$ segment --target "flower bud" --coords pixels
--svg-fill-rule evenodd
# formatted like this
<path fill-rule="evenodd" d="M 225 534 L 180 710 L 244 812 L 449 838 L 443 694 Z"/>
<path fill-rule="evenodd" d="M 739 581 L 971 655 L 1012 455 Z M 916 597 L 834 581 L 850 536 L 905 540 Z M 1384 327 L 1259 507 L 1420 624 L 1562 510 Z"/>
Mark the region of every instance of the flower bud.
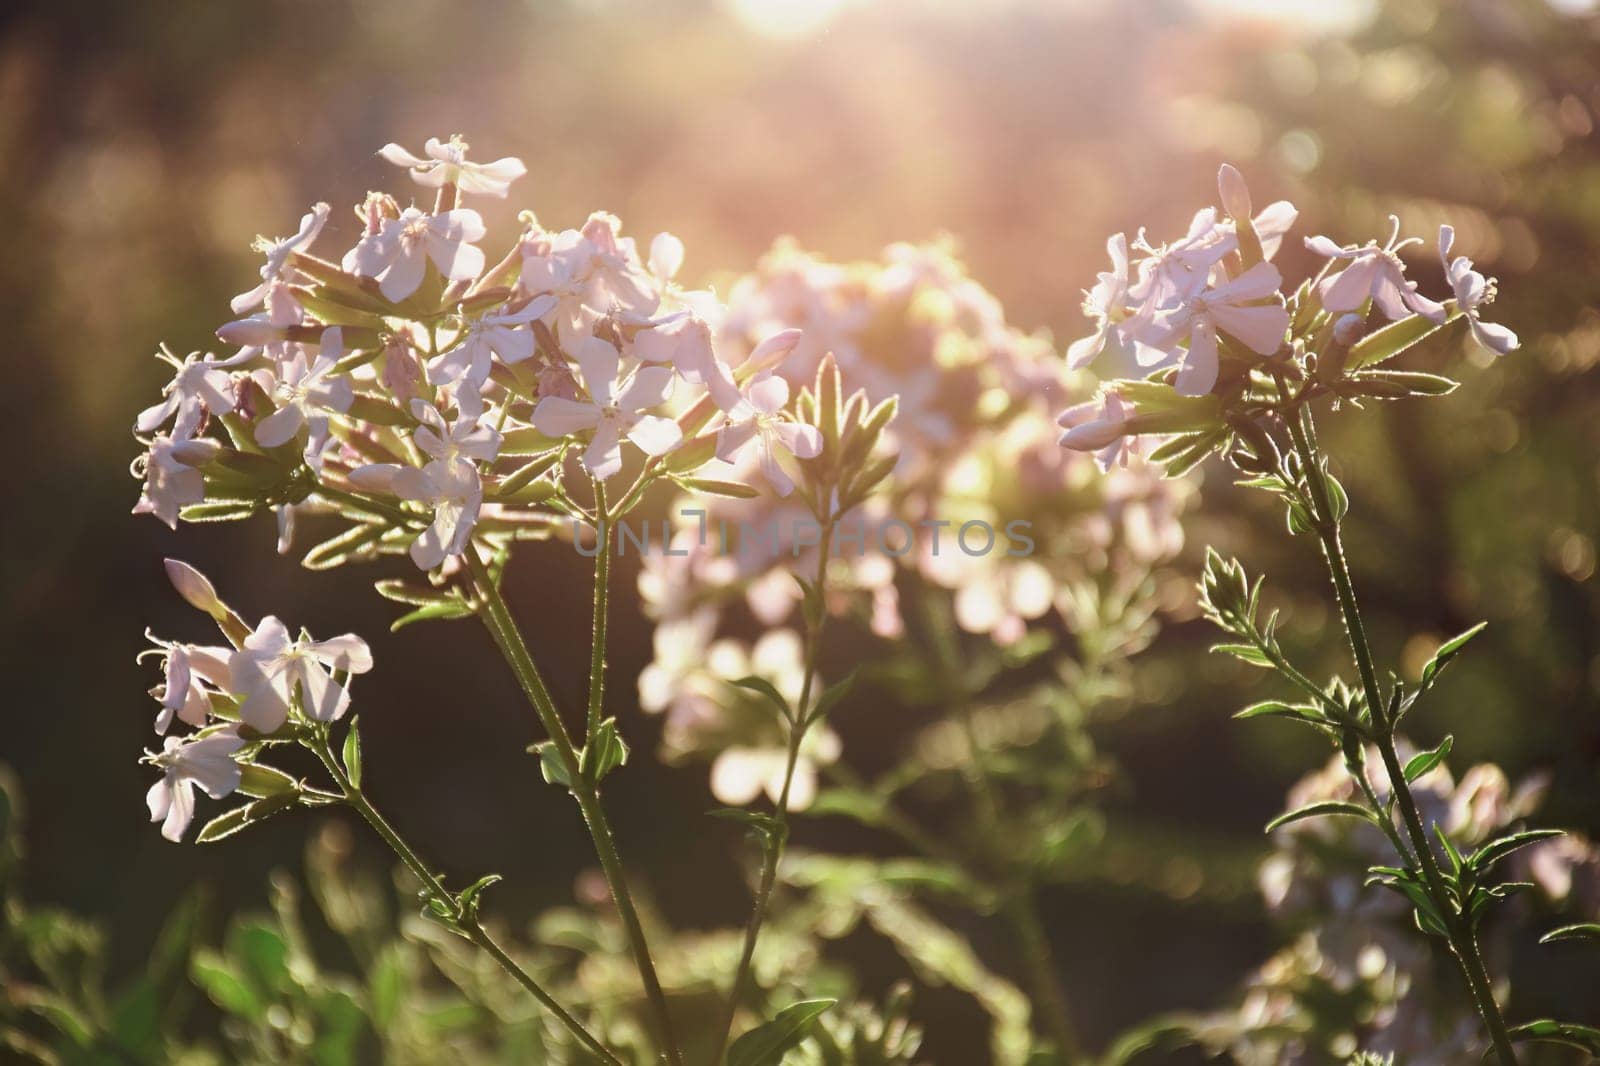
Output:
<path fill-rule="evenodd" d="M 209 579 L 189 564 L 172 558 L 166 558 L 164 564 L 167 575 L 178 594 L 192 607 L 214 617 L 228 610 L 222 603 Z"/>
<path fill-rule="evenodd" d="M 1333 327 L 1332 338 L 1335 343 L 1343 347 L 1348 347 L 1352 345 L 1363 336 L 1366 330 L 1366 321 L 1363 316 L 1352 313 L 1348 313 L 1338 318 Z"/>
<path fill-rule="evenodd" d="M 174 443 L 169 452 L 172 458 L 183 465 L 191 467 L 202 467 L 216 459 L 223 449 L 217 441 L 206 438 L 198 438 Z"/>
<path fill-rule="evenodd" d="M 764 370 L 777 366 L 791 353 L 798 344 L 802 336 L 802 331 L 796 327 L 780 331 L 762 340 L 751 353 L 744 365 L 739 368 L 739 377 L 745 380 Z"/>
<path fill-rule="evenodd" d="M 1236 220 L 1246 220 L 1252 217 L 1252 205 L 1250 195 L 1242 174 L 1232 165 L 1223 163 L 1218 172 L 1218 185 L 1221 201 L 1228 214 Z"/>

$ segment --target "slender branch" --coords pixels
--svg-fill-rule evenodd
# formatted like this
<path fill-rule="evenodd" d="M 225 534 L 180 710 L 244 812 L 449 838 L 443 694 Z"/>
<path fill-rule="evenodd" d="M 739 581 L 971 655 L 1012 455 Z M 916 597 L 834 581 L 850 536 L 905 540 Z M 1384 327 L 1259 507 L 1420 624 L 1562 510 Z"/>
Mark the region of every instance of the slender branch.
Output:
<path fill-rule="evenodd" d="M 621 1060 L 611 1052 L 574 1016 L 568 1011 L 492 938 L 477 919 L 464 915 L 458 898 L 448 891 L 440 880 L 367 798 L 364 792 L 350 780 L 332 754 L 324 726 L 317 729 L 309 745 L 341 790 L 343 801 L 358 812 L 423 884 L 430 900 L 438 900 L 451 910 L 453 922 L 465 937 L 488 953 L 585 1047 L 610 1066 L 622 1066 Z"/>
<path fill-rule="evenodd" d="M 1516 1066 L 1516 1055 L 1489 980 L 1469 917 L 1459 912 L 1445 884 L 1395 747 L 1392 721 L 1388 719 L 1370 647 L 1341 540 L 1339 518 L 1333 509 L 1312 436 L 1314 429 L 1308 407 L 1302 407 L 1299 418 L 1286 418 L 1316 509 L 1315 522 L 1374 726 L 1374 740 L 1390 781 L 1390 786 L 1422 875 L 1427 894 L 1447 926 L 1448 938 L 1502 1066 Z"/>
<path fill-rule="evenodd" d="M 624 926 L 650 1008 L 652 1028 L 663 1051 L 674 1066 L 683 1066 L 683 1057 L 674 1034 L 671 1018 L 642 924 L 628 888 L 622 862 L 595 785 L 583 773 L 580 758 L 511 613 L 476 546 L 469 544 L 464 555 L 484 610 L 480 614 L 502 654 L 507 661 L 555 746 L 581 809 L 615 905 Z"/>
<path fill-rule="evenodd" d="M 593 484 L 597 539 L 594 574 L 591 657 L 586 737 L 592 740 L 598 730 L 603 711 L 606 668 L 609 564 L 613 534 L 603 479 L 593 478 Z"/>
<path fill-rule="evenodd" d="M 813 623 L 808 615 L 804 645 L 804 673 L 801 692 L 790 723 L 784 774 L 751 914 L 747 922 L 741 955 L 730 990 L 712 1063 L 720 1064 L 723 1060 L 739 1003 L 745 992 L 760 931 L 766 917 L 788 831 L 788 807 L 792 783 L 805 733 L 812 723 L 809 715 L 821 634 L 826 621 L 825 609 Z M 822 530 L 815 581 L 818 594 L 824 595 L 828 558 L 832 547 L 836 516 L 830 516 Z"/>

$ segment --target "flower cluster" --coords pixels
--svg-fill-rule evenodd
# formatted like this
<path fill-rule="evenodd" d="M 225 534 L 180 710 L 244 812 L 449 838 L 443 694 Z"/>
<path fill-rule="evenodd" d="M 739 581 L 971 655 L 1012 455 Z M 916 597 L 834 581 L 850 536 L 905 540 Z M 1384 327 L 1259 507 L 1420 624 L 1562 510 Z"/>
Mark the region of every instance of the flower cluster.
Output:
<path fill-rule="evenodd" d="M 1392 216 L 1388 240 L 1343 245 L 1323 235 L 1305 238 L 1305 248 L 1326 261 L 1319 272 L 1286 295 L 1274 258 L 1299 214 L 1293 204 L 1279 200 L 1256 214 L 1242 175 L 1225 164 L 1218 175 L 1222 212 L 1211 206 L 1197 212 L 1183 238 L 1154 245 L 1142 230 L 1132 242 L 1121 233 L 1108 240 L 1111 266 L 1085 294 L 1083 307 L 1096 329 L 1069 348 L 1068 363 L 1084 367 L 1105 353 L 1145 374 L 1146 382 L 1120 381 L 1110 384 L 1096 400 L 1067 409 L 1059 419 L 1065 449 L 1095 453 L 1104 467 L 1126 460 L 1141 436 L 1176 437 L 1184 443 L 1161 449 L 1161 458 L 1184 469 L 1224 444 L 1230 433 L 1223 409 L 1247 409 L 1262 384 L 1310 372 L 1319 389 L 1354 398 L 1388 398 L 1423 393 L 1428 383 L 1371 369 L 1455 317 L 1466 317 L 1474 340 L 1498 356 L 1518 347 L 1514 332 L 1481 319 L 1481 310 L 1495 298 L 1496 286 L 1465 257 L 1452 257 L 1454 229 L 1441 226 L 1437 250 L 1453 297 L 1441 303 L 1421 293 L 1400 254 L 1422 238 L 1400 239 L 1400 222 Z M 1368 332 L 1373 317 L 1395 324 Z"/>
<path fill-rule="evenodd" d="M 800 338 L 779 330 L 742 356 L 738 378 L 714 347 L 713 325 L 725 314 L 710 293 L 685 291 L 675 280 L 685 254 L 678 238 L 660 233 L 643 256 L 612 215 L 595 212 L 577 229 L 547 230 L 525 211 L 521 231 L 491 266 L 484 250 L 489 229 L 463 196 L 503 197 L 524 168 L 515 158 L 475 164 L 461 139 L 431 140 L 420 158 L 391 143 L 379 153 L 434 195 L 431 208 L 372 192 L 354 209 L 359 231 L 344 252 L 324 258 L 315 248 L 335 230 L 328 204 L 316 204 L 291 237 L 259 240 L 260 282 L 231 303 L 237 318 L 217 329 L 219 339 L 238 348 L 229 355 L 159 353 L 175 372 L 161 400 L 139 416 L 135 429 L 146 450 L 134 466 L 145 487 L 135 510 L 166 521 L 239 518 L 271 508 L 280 521 L 280 550 L 289 550 L 297 515 L 333 512 L 357 523 L 307 558 L 311 565 L 329 565 L 360 555 L 407 550 L 421 570 L 449 569 L 476 536 L 491 547 L 515 536 L 545 536 L 560 515 L 575 513 L 563 490 L 567 479 L 603 483 L 623 472 L 631 451 L 654 477 L 664 473 L 662 458 L 697 431 L 715 435 L 718 458 L 751 462 L 757 483 L 788 491 L 778 452 L 812 457 L 820 442 L 786 412 L 787 390 L 773 371 Z M 680 478 L 713 457 L 700 448 L 671 472 Z"/>
<path fill-rule="evenodd" d="M 877 261 L 832 264 L 784 240 L 730 287 L 726 312 L 716 327 L 720 346 L 735 367 L 768 336 L 798 329 L 796 348 L 767 381 L 774 397 L 809 383 L 827 355 L 870 412 L 894 403 L 894 422 L 882 435 L 899 453 L 894 469 L 872 501 L 841 518 L 838 548 L 831 558 L 828 607 L 835 615 L 860 610 L 876 635 L 892 639 L 906 631 L 900 598 L 909 579 L 949 597 L 961 629 L 1011 646 L 1051 616 L 1074 616 L 1073 584 L 1122 572 L 1130 583 L 1181 547 L 1180 515 L 1189 487 L 1135 462 L 1101 477 L 1088 459 L 1058 449 L 1052 413 L 1066 397 L 1089 391 L 1085 375 L 1064 367 L 1048 340 L 1010 326 L 996 297 L 971 278 L 946 245 L 892 244 Z M 715 681 L 720 655 L 751 656 L 755 650 L 717 632 L 726 611 L 747 611 L 765 627 L 794 625 L 802 599 L 793 575 L 813 572 L 819 550 L 805 505 L 784 495 L 754 499 L 724 497 L 677 504 L 676 553 L 648 557 L 640 588 L 657 622 L 655 663 L 641 684 L 647 709 L 668 711 L 668 754 L 713 753 L 719 767 L 754 740 L 740 706 L 747 696 Z M 745 482 L 769 466 L 759 455 L 794 450 L 778 438 L 725 475 Z M 719 796 L 730 802 L 752 791 L 750 783 L 714 773 Z M 815 757 L 826 761 L 835 748 L 824 736 Z M 788 674 L 770 675 L 781 688 Z"/>
<path fill-rule="evenodd" d="M 154 730 L 167 735 L 175 719 L 194 729 L 188 736 L 164 735 L 162 751 L 147 753 L 146 760 L 163 774 L 146 795 L 151 818 L 162 823 L 162 836 L 181 841 L 195 815 L 195 788 L 218 800 L 238 790 L 267 803 L 253 812 L 257 818 L 295 802 L 301 794 L 292 779 L 252 761 L 266 745 L 290 736 L 297 725 L 337 722 L 348 710 L 350 676 L 371 670 L 372 658 L 366 643 L 352 633 L 319 642 L 303 630 L 296 636 L 275 616 L 267 616 L 252 630 L 220 600 L 208 579 L 182 561 L 166 560 L 167 574 L 186 601 L 213 619 L 232 645 L 227 647 L 170 642 L 154 638 L 151 653 L 163 662 L 163 681 L 150 692 L 159 704 Z"/>
<path fill-rule="evenodd" d="M 1383 833 L 1371 823 L 1354 817 L 1295 821 L 1274 831 L 1275 850 L 1260 866 L 1260 886 L 1268 908 L 1279 921 L 1297 931 L 1294 941 L 1251 975 L 1237 1010 L 1211 1015 L 1193 1026 L 1197 1037 L 1241 1063 L 1311 1063 L 1349 1056 L 1357 1047 L 1395 1056 L 1396 1061 L 1443 1066 L 1472 1057 L 1478 1037 L 1476 1020 L 1448 983 L 1442 985 L 1426 945 L 1415 938 L 1407 905 L 1396 895 L 1363 891 L 1370 867 L 1387 862 L 1391 853 Z M 1480 763 L 1456 779 L 1440 764 L 1413 780 L 1410 785 L 1426 825 L 1466 854 L 1532 814 L 1543 799 L 1546 781 L 1539 776 L 1513 786 L 1496 765 Z M 1580 837 L 1570 835 L 1533 844 L 1514 857 L 1516 879 L 1527 882 L 1541 907 L 1589 913 L 1584 895 L 1600 885 L 1600 852 Z M 1300 810 L 1315 804 L 1360 802 L 1361 794 L 1340 756 L 1298 782 L 1287 795 L 1287 809 Z M 1390 795 L 1390 783 L 1374 752 L 1368 752 L 1369 780 L 1381 801 Z"/>

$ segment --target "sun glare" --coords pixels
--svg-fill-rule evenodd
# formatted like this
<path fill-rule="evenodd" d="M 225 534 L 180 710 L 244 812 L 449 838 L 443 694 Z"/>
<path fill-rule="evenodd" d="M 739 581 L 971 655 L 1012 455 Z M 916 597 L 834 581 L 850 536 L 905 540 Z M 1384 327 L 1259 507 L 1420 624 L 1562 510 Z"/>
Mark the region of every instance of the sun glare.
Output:
<path fill-rule="evenodd" d="M 726 5 L 733 15 L 755 32 L 774 38 L 798 38 L 821 31 L 851 0 L 726 0 Z"/>

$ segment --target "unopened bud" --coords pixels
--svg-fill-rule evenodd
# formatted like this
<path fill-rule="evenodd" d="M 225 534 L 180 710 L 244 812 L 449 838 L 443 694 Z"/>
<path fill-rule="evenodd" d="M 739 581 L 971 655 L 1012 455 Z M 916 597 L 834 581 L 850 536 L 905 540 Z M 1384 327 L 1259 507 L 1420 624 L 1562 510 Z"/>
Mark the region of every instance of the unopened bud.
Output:
<path fill-rule="evenodd" d="M 1332 338 L 1335 343 L 1343 347 L 1350 347 L 1363 336 L 1366 330 L 1366 321 L 1363 316 L 1349 312 L 1336 320 L 1332 332 Z"/>
<path fill-rule="evenodd" d="M 798 344 L 802 336 L 802 331 L 797 328 L 783 330 L 766 338 L 757 345 L 746 361 L 739 369 L 739 377 L 745 380 L 764 370 L 777 366 L 791 353 Z"/>
<path fill-rule="evenodd" d="M 167 558 L 163 561 L 167 575 L 178 594 L 193 607 L 215 618 L 228 610 L 218 596 L 211 582 L 199 571 L 183 561 Z"/>
<path fill-rule="evenodd" d="M 1237 220 L 1246 220 L 1252 217 L 1252 204 L 1248 188 L 1241 173 L 1232 165 L 1223 163 L 1218 171 L 1218 187 L 1222 204 L 1230 216 Z"/>
<path fill-rule="evenodd" d="M 202 467 L 214 460 L 222 450 L 222 446 L 216 441 L 205 438 L 197 438 L 176 443 L 171 447 L 170 454 L 174 460 L 188 467 Z"/>

